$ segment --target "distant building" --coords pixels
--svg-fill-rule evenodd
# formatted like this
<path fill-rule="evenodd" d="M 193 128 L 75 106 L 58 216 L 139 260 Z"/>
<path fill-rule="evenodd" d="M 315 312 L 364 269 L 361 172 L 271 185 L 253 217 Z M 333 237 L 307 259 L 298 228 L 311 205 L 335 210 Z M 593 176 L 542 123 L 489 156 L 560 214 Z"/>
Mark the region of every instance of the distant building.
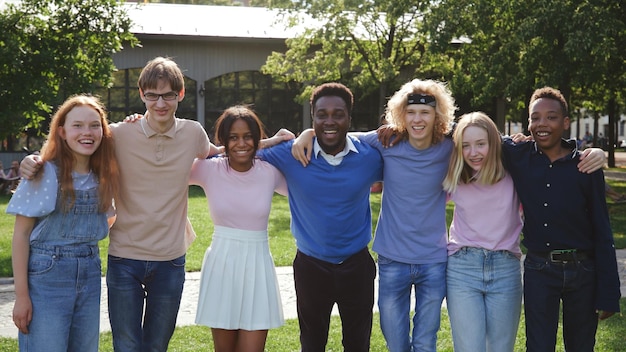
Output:
<path fill-rule="evenodd" d="M 134 24 L 131 30 L 141 42 L 141 47 L 126 48 L 112 57 L 119 72 L 115 73 L 114 87 L 100 92 L 113 120 L 119 120 L 130 113 L 142 112 L 144 108 L 139 96 L 136 83 L 139 72 L 146 62 L 157 56 L 171 56 L 180 66 L 186 77 L 186 95 L 177 112 L 177 116 L 197 120 L 209 130 L 223 110 L 232 104 L 251 104 L 260 116 L 271 134 L 283 126 L 297 132 L 309 125 L 310 117 L 307 108 L 293 101 L 299 90 L 299 85 L 275 82 L 271 77 L 261 74 L 259 70 L 272 51 L 286 51 L 285 39 L 296 34 L 296 29 L 288 29 L 276 22 L 279 17 L 277 10 L 255 7 L 164 4 L 157 3 L 141 4 L 126 3 L 125 7 Z"/>

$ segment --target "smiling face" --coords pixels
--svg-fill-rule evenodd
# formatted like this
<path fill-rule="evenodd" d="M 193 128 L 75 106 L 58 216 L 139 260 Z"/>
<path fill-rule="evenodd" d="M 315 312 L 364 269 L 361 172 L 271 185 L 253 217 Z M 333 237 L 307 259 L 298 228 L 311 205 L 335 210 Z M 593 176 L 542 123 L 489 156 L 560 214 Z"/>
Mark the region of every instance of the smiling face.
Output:
<path fill-rule="evenodd" d="M 184 89 L 180 92 L 174 92 L 171 87 L 170 83 L 164 80 L 159 80 L 156 88 L 146 89 L 143 91 L 140 90 L 141 99 L 145 104 L 148 114 L 147 120 L 151 128 L 160 133 L 166 132 L 173 125 L 175 113 L 179 103 L 184 97 Z M 175 99 L 171 100 L 165 100 L 163 96 L 168 96 L 168 93 L 176 93 L 177 95 Z M 150 96 L 155 94 L 160 95 L 155 102 L 146 99 L 146 95 Z"/>
<path fill-rule="evenodd" d="M 77 160 L 84 159 L 88 160 L 91 155 L 98 149 L 102 141 L 103 133 L 103 129 L 100 116 L 97 111 L 90 107 L 85 105 L 80 105 L 73 108 L 66 114 L 65 122 L 59 131 L 61 138 L 64 139 L 70 149 L 77 159 Z"/>
<path fill-rule="evenodd" d="M 344 149 L 346 141 L 346 137 L 350 124 L 351 119 L 345 102 L 341 97 L 328 95 L 322 97 L 317 100 L 313 109 L 313 125 L 318 143 L 324 152 L 331 155 L 335 155 Z"/>
<path fill-rule="evenodd" d="M 466 164 L 473 170 L 475 174 L 479 172 L 487 160 L 489 153 L 489 147 L 488 134 L 486 130 L 480 127 L 474 126 L 469 126 L 463 131 L 462 140 L 462 148 L 463 158 Z"/>
<path fill-rule="evenodd" d="M 433 137 L 433 131 L 435 126 L 436 114 L 435 108 L 429 105 L 423 104 L 411 104 L 406 107 L 405 118 L 405 122 L 410 144 L 417 149 L 426 149 L 432 145 Z"/>
<path fill-rule="evenodd" d="M 249 126 L 243 119 L 237 119 L 232 124 L 229 132 L 227 144 L 227 151 L 230 167 L 237 171 L 243 172 L 249 170 L 252 166 L 253 159 L 256 153 L 254 142 L 254 138 Z"/>
<path fill-rule="evenodd" d="M 570 119 L 566 116 L 564 116 L 562 108 L 560 104 L 557 100 L 548 98 L 540 98 L 532 102 L 529 108 L 529 130 L 538 146 L 544 153 L 548 153 L 554 152 L 559 153 L 561 149 L 561 139 L 564 131 L 569 129 Z"/>

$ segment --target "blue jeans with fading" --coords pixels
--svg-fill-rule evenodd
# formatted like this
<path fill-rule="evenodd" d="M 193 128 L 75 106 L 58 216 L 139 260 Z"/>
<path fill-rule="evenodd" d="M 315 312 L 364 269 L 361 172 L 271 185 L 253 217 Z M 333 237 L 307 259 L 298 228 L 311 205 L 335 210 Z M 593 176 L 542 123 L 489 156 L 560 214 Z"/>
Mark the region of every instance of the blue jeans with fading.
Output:
<path fill-rule="evenodd" d="M 515 255 L 507 251 L 491 251 L 486 249 L 469 247 L 463 247 L 448 258 L 447 275 L 447 305 L 455 351 L 464 352 L 513 352 L 521 313 L 522 285 L 520 261 Z"/>
<path fill-rule="evenodd" d="M 29 334 L 18 333 L 19 351 L 44 351 L 48 352 L 85 351 L 98 352 L 99 334 L 101 279 L 101 263 L 97 246 L 40 246 L 36 248 L 31 247 L 28 272 L 29 292 L 33 308 L 33 316 L 29 326 Z"/>
<path fill-rule="evenodd" d="M 109 255 L 107 276 L 109 317 L 112 331 L 114 350 L 120 352 L 167 352 L 169 341 L 174 331 L 185 279 L 185 255 L 169 261 L 147 261 L 127 259 Z"/>
<path fill-rule="evenodd" d="M 379 296 L 378 301 L 381 327 L 388 349 L 392 352 L 400 352 L 435 351 L 437 335 L 440 325 L 441 306 L 446 293 L 446 262 L 427 264 L 408 264 L 394 261 L 379 254 L 378 258 L 379 270 Z M 415 288 L 415 313 L 413 317 L 413 331 L 411 336 L 410 331 L 410 309 L 411 291 Z"/>

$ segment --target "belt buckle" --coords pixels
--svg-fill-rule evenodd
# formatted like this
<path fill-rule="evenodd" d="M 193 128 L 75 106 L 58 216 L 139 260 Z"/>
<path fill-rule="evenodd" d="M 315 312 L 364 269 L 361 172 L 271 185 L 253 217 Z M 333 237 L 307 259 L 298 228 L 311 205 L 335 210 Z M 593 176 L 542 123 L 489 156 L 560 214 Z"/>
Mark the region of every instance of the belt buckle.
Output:
<path fill-rule="evenodd" d="M 564 264 L 568 262 L 567 260 L 560 260 L 555 258 L 555 255 L 559 256 L 560 255 L 572 253 L 576 253 L 576 249 L 565 249 L 563 250 L 554 250 L 550 252 L 550 258 L 551 262 L 557 262 L 564 263 Z"/>

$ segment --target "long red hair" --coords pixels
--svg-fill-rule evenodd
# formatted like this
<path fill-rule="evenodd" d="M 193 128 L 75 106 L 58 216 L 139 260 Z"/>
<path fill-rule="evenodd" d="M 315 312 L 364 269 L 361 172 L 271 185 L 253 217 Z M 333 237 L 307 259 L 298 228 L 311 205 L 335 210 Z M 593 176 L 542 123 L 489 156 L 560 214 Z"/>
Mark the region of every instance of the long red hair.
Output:
<path fill-rule="evenodd" d="M 78 106 L 85 106 L 90 107 L 96 111 L 100 117 L 103 133 L 101 144 L 91 156 L 89 162 L 92 171 L 98 180 L 99 210 L 104 213 L 111 207 L 113 199 L 119 195 L 119 168 L 115 156 L 114 143 L 112 135 L 107 119 L 106 109 L 97 97 L 82 94 L 69 97 L 58 109 L 52 118 L 48 137 L 41 151 L 42 161 L 53 161 L 57 166 L 59 170 L 62 203 L 70 207 L 74 204 L 75 196 L 73 185 L 72 172 L 75 162 L 74 155 L 68 145 L 61 137 L 59 130 L 65 123 L 67 114 L 74 108 Z"/>

